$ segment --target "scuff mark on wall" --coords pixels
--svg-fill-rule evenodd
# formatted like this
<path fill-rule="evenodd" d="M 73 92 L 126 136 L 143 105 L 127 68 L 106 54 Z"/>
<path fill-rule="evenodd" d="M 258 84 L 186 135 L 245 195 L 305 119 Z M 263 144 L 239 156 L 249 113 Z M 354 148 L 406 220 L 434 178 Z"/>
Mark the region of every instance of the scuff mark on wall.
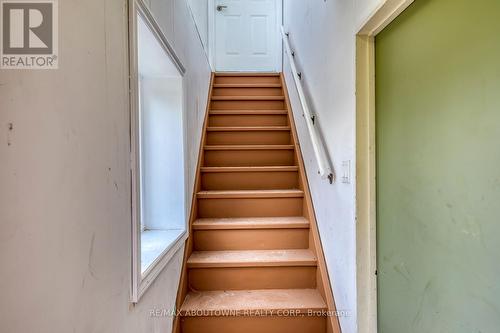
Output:
<path fill-rule="evenodd" d="M 13 123 L 9 122 L 7 126 L 8 130 L 7 135 L 7 146 L 11 146 L 11 135 L 10 133 L 12 132 L 14 128 Z"/>
<path fill-rule="evenodd" d="M 95 231 L 92 235 L 92 236 L 89 249 L 88 262 L 88 271 L 93 278 L 98 280 L 97 276 L 96 276 L 92 262 L 93 262 L 94 245 L 95 241 Z"/>
<path fill-rule="evenodd" d="M 404 261 L 400 263 L 393 266 L 394 270 L 400 275 L 408 282 L 410 282 L 411 275 Z"/>
<path fill-rule="evenodd" d="M 431 291 L 433 285 L 433 281 L 431 278 L 426 284 L 421 294 L 421 298 L 419 303 L 418 310 L 413 320 L 412 325 L 414 327 L 416 327 L 421 321 L 423 317 L 423 313 L 422 313 L 425 307 L 425 304 L 429 294 Z"/>
<path fill-rule="evenodd" d="M 108 167 L 108 179 L 106 180 L 111 181 L 112 175 L 111 170 L 112 172 L 112 168 L 110 167 Z M 112 182 L 115 189 L 117 191 L 119 190 L 117 181 L 113 179 Z"/>

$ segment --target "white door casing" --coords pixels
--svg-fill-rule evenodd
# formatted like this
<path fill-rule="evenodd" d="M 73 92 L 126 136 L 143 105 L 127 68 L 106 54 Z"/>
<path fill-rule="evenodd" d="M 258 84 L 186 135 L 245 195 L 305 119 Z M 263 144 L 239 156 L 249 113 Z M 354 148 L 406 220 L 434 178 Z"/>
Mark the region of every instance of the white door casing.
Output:
<path fill-rule="evenodd" d="M 375 119 L 375 36 L 400 15 L 415 0 L 396 0 L 385 2 L 370 14 L 359 29 L 356 38 L 356 177 L 356 254 L 357 316 L 359 333 L 377 333 L 378 318 L 377 301 L 377 270 L 376 192 L 376 178 Z"/>
<path fill-rule="evenodd" d="M 278 71 L 279 67 L 278 51 L 279 47 L 278 20 L 278 0 L 215 0 L 212 9 L 215 13 L 214 21 L 215 27 L 215 50 L 214 54 L 216 71 Z"/>

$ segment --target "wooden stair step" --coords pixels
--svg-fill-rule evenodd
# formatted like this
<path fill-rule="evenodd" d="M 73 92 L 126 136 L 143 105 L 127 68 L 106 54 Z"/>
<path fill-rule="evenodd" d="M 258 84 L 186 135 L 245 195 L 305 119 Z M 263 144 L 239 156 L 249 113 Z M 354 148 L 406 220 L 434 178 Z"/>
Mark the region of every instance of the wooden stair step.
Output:
<path fill-rule="evenodd" d="M 253 226 L 253 228 L 244 228 L 247 226 L 242 226 L 238 229 L 231 226 L 225 229 L 221 228 L 203 229 L 204 225 L 197 229 L 193 229 L 193 238 L 196 243 L 194 248 L 198 251 L 224 251 L 257 250 L 272 250 L 295 249 L 307 249 L 309 246 L 309 227 L 303 227 L 301 228 L 283 224 L 281 229 L 279 225 L 272 228 L 260 228 Z"/>
<path fill-rule="evenodd" d="M 201 191 L 197 193 L 197 199 L 228 199 L 251 198 L 301 198 L 304 196 L 304 192 L 302 190 L 294 189 L 287 190 L 242 190 L 220 191 Z"/>
<path fill-rule="evenodd" d="M 274 95 L 262 96 L 243 96 L 215 96 L 211 97 L 210 105 L 210 109 L 219 110 L 282 110 L 286 108 L 286 104 L 283 96 Z"/>
<path fill-rule="evenodd" d="M 211 99 L 213 101 L 282 101 L 286 98 L 283 96 L 275 96 L 271 95 L 267 96 L 261 95 L 263 96 L 212 96 Z"/>
<path fill-rule="evenodd" d="M 274 189 L 299 189 L 299 175 L 297 166 L 265 166 L 235 167 L 223 167 L 216 166 L 212 167 L 200 167 L 202 190 L 251 190 Z"/>
<path fill-rule="evenodd" d="M 230 218 L 253 217 L 276 217 L 299 216 L 303 214 L 303 191 L 291 190 L 286 191 L 282 190 L 275 191 L 203 191 L 198 194 L 198 216 L 201 218 Z M 258 246 L 261 242 L 263 235 L 260 235 L 256 242 L 251 242 L 254 246 Z M 270 230 L 263 230 L 264 233 L 270 233 Z M 284 248 L 282 247 L 276 247 L 272 249 Z M 212 244 L 217 247 L 220 244 Z M 270 246 L 267 242 L 265 246 Z M 262 249 L 271 249 L 269 248 L 259 248 Z"/>
<path fill-rule="evenodd" d="M 235 83 L 224 83 L 214 86 L 212 93 L 212 98 L 224 96 L 225 97 L 258 97 L 269 96 L 278 97 L 283 96 L 283 90 L 280 84 L 272 83 L 253 83 L 249 84 Z"/>
<path fill-rule="evenodd" d="M 303 217 L 263 217 L 261 218 L 212 218 L 198 219 L 193 222 L 193 230 L 238 230 L 245 229 L 243 230 L 258 229 L 305 229 L 309 228 L 309 222 Z"/>
<path fill-rule="evenodd" d="M 187 262 L 188 268 L 239 267 L 262 267 L 303 266 L 317 266 L 317 260 L 314 254 L 309 249 L 299 250 L 289 249 L 287 250 L 257 250 L 235 251 L 197 251 L 193 252 Z"/>
<path fill-rule="evenodd" d="M 292 249 L 288 248 L 266 249 L 257 250 L 253 248 L 248 249 L 226 250 L 219 249 L 194 251 L 189 258 L 186 264 L 189 271 L 191 289 L 199 291 L 222 290 L 305 289 L 311 289 L 316 287 L 317 259 L 310 249 Z M 277 237 L 288 237 L 283 232 Z"/>
<path fill-rule="evenodd" d="M 279 74 L 275 73 L 267 73 L 263 74 L 257 73 L 228 73 L 224 74 L 216 74 L 214 78 L 214 85 L 219 84 L 281 84 L 282 83 Z"/>
<path fill-rule="evenodd" d="M 279 216 L 275 217 L 269 217 L 199 218 L 192 223 L 194 238 L 196 241 L 196 249 L 205 251 L 228 250 L 272 250 L 295 249 L 307 249 L 309 245 L 308 237 L 309 229 L 309 222 L 303 216 L 294 216 L 286 217 Z"/>
<path fill-rule="evenodd" d="M 303 201 L 304 193 L 300 190 L 281 190 L 225 190 L 201 191 L 197 193 L 198 205 L 198 216 L 202 218 L 218 218 L 227 217 L 231 218 L 238 217 L 269 217 L 292 216 L 300 216 L 303 212 Z"/>
<path fill-rule="evenodd" d="M 308 310 L 319 311 L 326 309 L 326 305 L 319 292 L 315 289 L 275 289 L 271 290 L 251 290 L 219 291 L 189 292 L 181 308 L 181 315 L 188 316 L 196 313 L 200 311 L 209 316 L 213 315 L 219 311 L 223 310 L 242 311 L 262 311 L 295 310 L 299 313 L 307 313 Z"/>
<path fill-rule="evenodd" d="M 215 127 L 207 127 L 206 145 L 285 145 L 290 144 L 291 140 L 290 130 L 290 126 L 217 126 Z"/>
<path fill-rule="evenodd" d="M 207 127 L 207 131 L 210 132 L 228 132 L 249 131 L 290 131 L 290 127 L 288 126 L 232 126 L 230 127 Z"/>
<path fill-rule="evenodd" d="M 285 110 L 210 110 L 209 113 L 211 115 L 286 115 L 289 113 Z"/>
<path fill-rule="evenodd" d="M 279 77 L 280 75 L 279 73 L 269 72 L 248 73 L 236 72 L 217 72 L 216 74 L 215 72 L 215 77 Z"/>
<path fill-rule="evenodd" d="M 298 166 L 251 166 L 249 167 L 201 167 L 200 171 L 203 173 L 225 173 L 254 172 L 298 172 Z"/>
<path fill-rule="evenodd" d="M 292 150 L 294 149 L 294 145 L 205 145 L 204 148 L 206 150 L 217 150 L 221 151 L 226 150 L 230 151 L 239 150 L 243 151 L 244 150 Z"/>
<path fill-rule="evenodd" d="M 214 84 L 213 87 L 216 88 L 280 88 L 282 87 L 280 83 L 220 83 L 218 84 Z"/>
<path fill-rule="evenodd" d="M 215 167 L 235 167 L 258 166 L 287 166 L 296 165 L 294 145 L 270 145 L 266 144 L 254 145 L 249 144 L 245 145 L 204 145 L 204 166 Z"/>
<path fill-rule="evenodd" d="M 260 126 L 289 126 L 288 117 L 287 112 L 282 110 L 214 110 L 209 112 L 208 127 L 225 127 Z"/>

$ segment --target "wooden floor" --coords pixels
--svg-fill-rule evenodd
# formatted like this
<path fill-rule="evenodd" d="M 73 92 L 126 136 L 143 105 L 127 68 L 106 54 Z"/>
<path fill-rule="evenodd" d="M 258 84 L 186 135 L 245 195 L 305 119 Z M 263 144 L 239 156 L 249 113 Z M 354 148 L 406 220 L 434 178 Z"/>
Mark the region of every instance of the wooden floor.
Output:
<path fill-rule="evenodd" d="M 186 247 L 184 264 L 177 304 L 181 311 L 181 318 L 174 322 L 174 331 L 189 333 L 236 332 L 281 333 L 340 332 L 337 318 L 310 314 L 335 309 L 310 199 L 287 96 L 282 77 L 278 74 L 213 74 L 208 111 L 202 142 L 190 228 L 191 234 Z"/>

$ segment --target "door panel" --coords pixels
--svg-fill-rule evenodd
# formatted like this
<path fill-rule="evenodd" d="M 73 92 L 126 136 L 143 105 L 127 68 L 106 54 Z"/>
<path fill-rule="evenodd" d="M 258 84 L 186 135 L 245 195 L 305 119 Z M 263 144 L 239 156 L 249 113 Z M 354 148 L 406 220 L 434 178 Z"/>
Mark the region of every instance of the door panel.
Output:
<path fill-rule="evenodd" d="M 241 15 L 226 15 L 224 22 L 224 31 L 226 31 L 226 38 L 223 40 L 224 44 L 224 48 L 223 52 L 225 55 L 232 56 L 239 55 L 243 45 L 242 40 L 238 37 L 240 36 L 240 32 L 244 26 Z"/>
<path fill-rule="evenodd" d="M 376 120 L 377 142 L 377 244 L 379 333 L 445 333 L 498 332 L 500 325 L 500 154 L 500 39 L 500 2 L 496 0 L 418 0 L 376 37 Z"/>
<path fill-rule="evenodd" d="M 264 37 L 263 39 L 262 36 L 266 36 L 267 32 L 266 32 L 268 24 L 267 16 L 253 15 L 250 17 L 251 35 L 251 54 L 256 55 L 268 55 L 267 41 Z"/>
<path fill-rule="evenodd" d="M 227 6 L 219 11 L 215 9 L 215 65 L 217 71 L 277 71 L 277 51 L 279 39 L 277 24 L 277 9 L 276 0 L 216 0 L 216 6 Z"/>

